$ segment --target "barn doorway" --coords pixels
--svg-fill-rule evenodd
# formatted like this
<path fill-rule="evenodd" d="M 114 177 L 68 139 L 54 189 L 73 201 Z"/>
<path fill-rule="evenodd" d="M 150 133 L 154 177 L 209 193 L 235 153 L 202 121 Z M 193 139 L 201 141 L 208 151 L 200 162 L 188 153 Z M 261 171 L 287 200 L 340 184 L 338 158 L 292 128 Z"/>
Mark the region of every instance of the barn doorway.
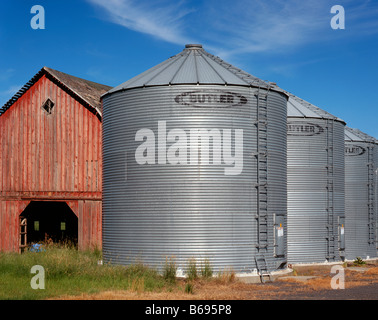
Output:
<path fill-rule="evenodd" d="M 21 220 L 26 219 L 27 223 L 26 240 L 28 244 L 40 242 L 67 243 L 77 245 L 78 237 L 78 218 L 71 209 L 65 202 L 41 201 L 32 201 L 20 215 Z"/>

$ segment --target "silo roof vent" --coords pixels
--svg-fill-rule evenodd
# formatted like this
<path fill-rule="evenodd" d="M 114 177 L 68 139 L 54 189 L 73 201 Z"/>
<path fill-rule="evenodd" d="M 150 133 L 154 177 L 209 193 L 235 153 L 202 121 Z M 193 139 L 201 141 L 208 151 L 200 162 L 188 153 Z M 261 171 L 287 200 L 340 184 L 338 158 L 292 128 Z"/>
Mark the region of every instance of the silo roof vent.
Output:
<path fill-rule="evenodd" d="M 187 44 L 186 43 L 185 48 L 190 49 L 202 49 L 202 45 L 200 44 Z"/>

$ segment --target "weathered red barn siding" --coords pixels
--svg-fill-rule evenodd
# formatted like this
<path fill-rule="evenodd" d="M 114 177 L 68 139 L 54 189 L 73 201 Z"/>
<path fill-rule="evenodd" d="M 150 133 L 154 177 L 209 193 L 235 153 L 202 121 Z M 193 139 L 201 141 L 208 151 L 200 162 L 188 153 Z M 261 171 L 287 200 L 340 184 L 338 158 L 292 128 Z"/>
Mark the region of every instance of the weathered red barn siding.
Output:
<path fill-rule="evenodd" d="M 102 124 L 98 116 L 92 112 L 50 79 L 44 75 L 33 84 L 0 118 L 0 250 L 11 251 L 17 251 L 19 242 L 19 216 L 30 200 L 66 201 L 78 217 L 78 240 L 79 248 L 94 246 L 101 247 L 101 210 L 102 188 L 101 129 Z M 48 97 L 55 103 L 51 115 L 41 108 Z"/>
<path fill-rule="evenodd" d="M 78 241 L 81 245 L 82 248 L 101 248 L 102 240 L 102 201 L 84 200 L 75 200 L 73 201 L 67 201 L 67 203 L 70 207 L 73 212 L 77 215 L 79 219 L 78 224 Z"/>
<path fill-rule="evenodd" d="M 30 201 L 24 201 L 4 200 L 0 202 L 0 247 L 2 251 L 18 251 L 19 245 L 19 216 L 22 211 L 26 208 Z"/>

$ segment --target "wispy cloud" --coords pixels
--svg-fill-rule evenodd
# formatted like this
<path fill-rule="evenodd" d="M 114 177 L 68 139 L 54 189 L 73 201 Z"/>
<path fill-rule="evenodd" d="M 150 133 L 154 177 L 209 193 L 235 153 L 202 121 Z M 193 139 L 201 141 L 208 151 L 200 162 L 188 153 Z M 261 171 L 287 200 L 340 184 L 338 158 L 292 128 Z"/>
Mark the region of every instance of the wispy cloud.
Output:
<path fill-rule="evenodd" d="M 189 37 L 184 33 L 183 22 L 184 17 L 194 11 L 183 1 L 179 1 L 159 0 L 155 1 L 121 0 L 87 0 L 87 1 L 104 9 L 111 21 L 132 30 L 147 34 L 168 42 L 179 44 L 189 41 Z"/>
<path fill-rule="evenodd" d="M 208 12 L 209 16 L 207 20 L 213 22 L 209 39 L 217 39 L 216 34 L 222 34 L 223 42 L 217 41 L 217 45 L 224 49 L 218 53 L 225 57 L 241 54 L 252 53 L 284 53 L 292 51 L 311 43 L 322 43 L 341 35 L 330 28 L 330 22 L 333 15 L 329 12 L 335 1 L 325 0 L 312 1 L 292 0 L 283 1 L 279 0 L 256 0 L 252 1 L 244 0 L 233 1 L 232 5 L 226 1 L 210 0 L 207 4 L 209 8 Z M 363 12 L 362 8 L 356 6 L 353 13 L 348 11 L 347 15 L 354 16 Z M 214 10 L 210 8 L 216 5 L 216 1 L 218 9 Z M 351 0 L 344 0 L 345 5 Z M 227 14 L 219 14 L 219 12 L 227 12 Z"/>
<path fill-rule="evenodd" d="M 218 15 L 215 11 L 209 10 L 210 15 L 209 20 L 212 21 L 213 28 L 213 38 L 216 39 L 215 34 L 223 34 L 227 39 L 222 47 L 226 48 L 229 54 L 236 52 L 240 53 L 259 52 L 281 49 L 281 48 L 301 44 L 306 41 L 307 36 L 310 30 L 317 30 L 322 22 L 317 15 L 318 8 L 310 8 L 311 5 L 307 2 L 295 0 L 287 1 L 272 0 L 268 3 L 263 0 L 248 1 L 246 0 L 239 0 L 230 5 L 224 1 L 218 2 L 219 11 L 227 12 L 227 14 Z"/>
<path fill-rule="evenodd" d="M 355 2 L 357 1 L 347 0 L 346 15 L 346 28 L 352 30 L 355 35 L 369 35 L 378 33 L 378 4 L 376 0 L 366 0 Z"/>
<path fill-rule="evenodd" d="M 354 0 L 342 0 L 337 3 L 345 5 L 347 30 L 343 33 L 332 30 L 330 26 L 331 15 L 330 10 L 336 3 L 332 0 L 304 1 L 300 0 L 253 0 L 234 0 L 180 1 L 176 2 L 167 0 L 148 1 L 144 0 L 135 1 L 131 0 L 86 0 L 104 9 L 111 21 L 132 30 L 148 34 L 165 41 L 181 45 L 191 42 L 199 42 L 206 43 L 206 48 L 225 59 L 241 54 L 270 52 L 277 53 L 290 51 L 310 43 L 319 43 L 339 38 L 345 36 L 355 36 L 362 31 L 373 33 L 378 31 L 378 6 L 375 0 L 362 0 L 358 2 Z"/>

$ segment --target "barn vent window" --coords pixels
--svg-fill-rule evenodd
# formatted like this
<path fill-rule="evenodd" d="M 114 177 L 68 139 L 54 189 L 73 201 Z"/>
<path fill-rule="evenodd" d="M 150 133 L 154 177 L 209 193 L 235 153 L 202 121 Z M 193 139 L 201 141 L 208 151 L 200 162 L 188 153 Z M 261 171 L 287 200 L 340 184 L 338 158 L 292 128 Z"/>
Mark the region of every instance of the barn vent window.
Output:
<path fill-rule="evenodd" d="M 49 97 L 44 103 L 42 106 L 43 109 L 49 114 L 53 113 L 52 112 L 53 106 L 54 108 L 54 103 Z"/>

